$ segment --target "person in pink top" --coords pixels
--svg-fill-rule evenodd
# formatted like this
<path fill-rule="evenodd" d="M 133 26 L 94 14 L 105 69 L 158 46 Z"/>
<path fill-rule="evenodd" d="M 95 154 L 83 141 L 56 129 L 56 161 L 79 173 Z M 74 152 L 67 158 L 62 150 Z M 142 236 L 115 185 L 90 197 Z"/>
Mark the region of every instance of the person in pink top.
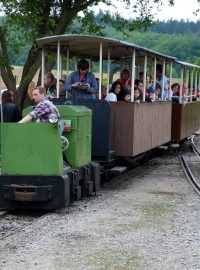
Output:
<path fill-rule="evenodd" d="M 129 70 L 125 69 L 123 69 L 121 76 L 121 78 L 116 81 L 119 81 L 122 85 L 122 87 L 126 89 L 130 89 L 131 87 L 130 73 Z"/>

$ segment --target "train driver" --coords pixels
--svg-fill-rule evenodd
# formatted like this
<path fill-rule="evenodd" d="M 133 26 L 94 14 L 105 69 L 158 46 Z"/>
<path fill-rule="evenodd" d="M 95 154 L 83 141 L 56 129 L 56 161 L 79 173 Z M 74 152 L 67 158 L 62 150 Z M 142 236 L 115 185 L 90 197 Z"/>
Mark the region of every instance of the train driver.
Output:
<path fill-rule="evenodd" d="M 52 114 L 52 113 L 57 115 L 59 119 L 59 113 L 57 109 L 53 103 L 45 97 L 45 95 L 46 91 L 44 87 L 39 86 L 34 88 L 32 93 L 33 99 L 33 100 L 36 104 L 35 108 L 27 115 L 21 119 L 18 123 L 24 123 L 32 121 L 34 119 L 36 119 L 36 122 L 48 123 L 49 121 L 49 115 Z"/>

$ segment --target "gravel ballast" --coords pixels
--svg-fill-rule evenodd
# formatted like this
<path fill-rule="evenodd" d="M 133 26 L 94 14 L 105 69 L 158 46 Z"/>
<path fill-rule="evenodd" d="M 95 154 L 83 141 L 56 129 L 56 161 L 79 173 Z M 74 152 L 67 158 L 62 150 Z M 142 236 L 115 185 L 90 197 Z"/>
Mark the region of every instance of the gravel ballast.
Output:
<path fill-rule="evenodd" d="M 127 269 L 150 270 L 200 269 L 200 246 L 199 242 L 200 236 L 200 199 L 188 182 L 183 172 L 178 159 L 175 155 L 169 155 L 159 158 L 155 158 L 145 165 L 136 169 L 130 174 L 110 183 L 99 192 L 97 196 L 73 203 L 70 207 L 48 214 L 23 229 L 0 241 L 0 270 L 6 270 L 65 270 L 94 270 L 98 269 L 115 270 Z M 4 221 L 0 221 L 1 227 Z"/>

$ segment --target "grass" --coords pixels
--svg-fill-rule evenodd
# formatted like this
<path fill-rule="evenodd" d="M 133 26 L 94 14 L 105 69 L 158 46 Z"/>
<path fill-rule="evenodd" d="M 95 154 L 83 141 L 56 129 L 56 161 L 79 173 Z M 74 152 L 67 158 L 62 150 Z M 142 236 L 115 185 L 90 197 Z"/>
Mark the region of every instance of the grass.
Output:
<path fill-rule="evenodd" d="M 89 269 L 113 270 L 126 270 L 139 269 L 143 269 L 140 267 L 140 258 L 137 253 L 136 251 L 132 250 L 126 251 L 111 249 L 101 249 L 103 250 L 98 250 L 93 253 L 90 254 L 87 258 L 87 267 L 91 267 Z"/>
<path fill-rule="evenodd" d="M 133 231 L 146 228 L 154 228 L 162 226 L 166 224 L 166 219 L 168 219 L 168 214 L 173 214 L 175 220 L 174 212 L 173 210 L 174 204 L 173 206 L 170 204 L 164 203 L 162 204 L 150 204 L 146 206 L 144 206 L 142 210 L 143 214 L 140 220 L 134 222 L 117 224 L 114 228 L 113 233 L 114 235 L 119 234 L 124 234 Z"/>

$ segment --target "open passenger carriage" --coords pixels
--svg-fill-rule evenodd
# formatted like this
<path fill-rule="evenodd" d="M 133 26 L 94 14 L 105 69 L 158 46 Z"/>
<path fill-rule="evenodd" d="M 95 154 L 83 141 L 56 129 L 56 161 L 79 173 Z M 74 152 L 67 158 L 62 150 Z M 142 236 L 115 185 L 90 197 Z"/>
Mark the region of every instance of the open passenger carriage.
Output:
<path fill-rule="evenodd" d="M 179 102 L 177 104 L 173 104 L 172 109 L 172 132 L 171 139 L 177 141 L 181 141 L 200 129 L 200 104 L 198 96 L 200 91 L 200 66 L 198 66 L 184 62 L 180 61 L 175 61 L 180 67 L 181 72 L 180 81 L 180 94 L 178 98 Z"/>
<path fill-rule="evenodd" d="M 179 61 L 175 58 L 147 49 L 136 44 L 120 41 L 113 39 L 84 35 L 64 35 L 37 39 L 38 46 L 42 48 L 42 71 L 43 77 L 45 70 L 45 56 L 52 53 L 56 54 L 57 62 L 57 78 L 61 77 L 62 71 L 69 75 L 69 61 L 73 56 L 77 60 L 83 58 L 87 58 L 91 63 L 97 63 L 99 68 L 98 72 L 99 84 L 98 101 L 91 101 L 87 100 L 81 101 L 74 101 L 75 104 L 84 104 L 93 110 L 93 129 L 92 154 L 95 159 L 104 160 L 109 160 L 113 158 L 113 153 L 117 156 L 135 156 L 172 140 L 179 141 L 185 139 L 200 128 L 200 104 L 198 100 L 194 103 L 193 96 L 193 88 L 196 92 L 200 92 L 200 67 L 184 62 Z M 161 100 L 151 103 L 134 104 L 134 82 L 141 70 L 145 73 L 143 85 L 144 87 L 143 101 L 145 101 L 145 92 L 148 76 L 152 77 L 154 88 L 156 83 L 156 67 L 157 63 L 163 65 L 162 77 L 166 74 L 169 80 L 169 89 L 167 101 L 164 97 L 164 81 L 162 85 Z M 131 73 L 131 99 L 132 103 L 120 102 L 115 103 L 113 102 L 107 103 L 101 100 L 101 87 L 103 79 L 106 75 L 107 81 L 106 86 L 108 91 L 113 78 L 113 70 L 121 70 L 128 67 Z M 179 104 L 171 104 L 172 94 L 171 90 L 172 78 L 172 67 L 177 64 L 181 66 L 180 83 L 180 91 Z M 184 82 L 189 86 L 185 95 L 185 99 L 182 99 L 183 87 Z M 63 70 L 62 60 L 66 58 L 66 65 Z"/>
<path fill-rule="evenodd" d="M 76 100 L 74 104 L 84 104 L 93 110 L 93 129 L 92 152 L 93 158 L 110 161 L 114 156 L 125 156 L 132 157 L 142 153 L 165 143 L 171 141 L 171 119 L 172 105 L 170 101 L 160 101 L 149 103 L 144 102 L 139 104 L 134 104 L 134 80 L 138 77 L 138 73 L 142 70 L 144 74 L 151 75 L 155 86 L 156 78 L 156 64 L 159 63 L 163 65 L 163 76 L 168 70 L 168 75 L 172 75 L 172 64 L 175 60 L 175 58 L 144 48 L 135 44 L 119 41 L 113 39 L 81 35 L 64 35 L 60 36 L 56 36 L 39 39 L 37 41 L 38 46 L 42 48 L 42 70 L 44 76 L 45 68 L 45 57 L 53 52 L 57 58 L 57 70 L 56 74 L 59 79 L 63 72 L 62 65 L 63 59 L 66 58 L 66 68 L 65 73 L 69 74 L 69 58 L 74 57 L 77 59 L 86 58 L 92 63 L 97 63 L 99 70 L 99 91 L 98 96 L 99 100 Z M 107 76 L 107 92 L 109 91 L 110 79 L 110 73 L 112 73 L 112 68 L 116 69 L 118 64 L 119 71 L 128 66 L 131 73 L 131 103 L 121 102 L 107 102 L 101 99 L 101 88 L 103 77 Z M 143 101 L 145 101 L 145 91 L 148 77 L 144 76 L 144 90 Z M 164 99 L 164 91 L 162 88 L 161 99 Z M 105 64 L 107 71 L 103 74 L 103 66 L 105 70 Z"/>

